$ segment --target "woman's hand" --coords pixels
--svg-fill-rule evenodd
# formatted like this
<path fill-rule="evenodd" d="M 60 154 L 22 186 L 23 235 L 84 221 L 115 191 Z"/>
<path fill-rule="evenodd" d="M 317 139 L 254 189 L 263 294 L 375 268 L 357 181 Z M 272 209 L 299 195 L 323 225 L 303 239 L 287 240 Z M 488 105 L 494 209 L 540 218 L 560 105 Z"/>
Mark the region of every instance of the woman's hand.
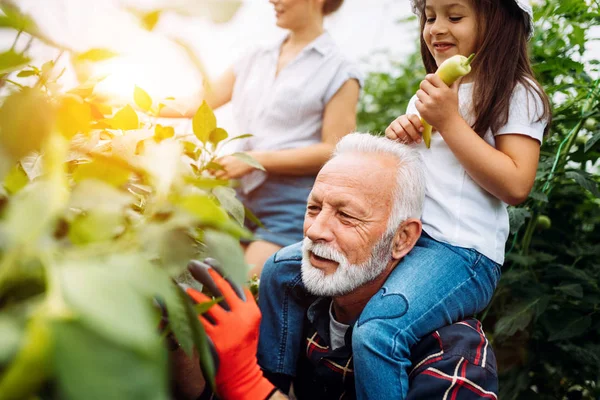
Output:
<path fill-rule="evenodd" d="M 238 179 L 252 172 L 255 168 L 235 156 L 228 155 L 220 158 L 215 161 L 222 166 L 224 170 L 219 170 L 215 171 L 214 176 L 219 179 Z"/>
<path fill-rule="evenodd" d="M 385 130 L 385 134 L 388 139 L 395 140 L 405 144 L 420 143 L 422 140 L 421 132 L 423 131 L 423 125 L 420 118 L 415 114 L 406 114 L 408 115 L 403 115 L 395 119 Z"/>
<path fill-rule="evenodd" d="M 450 87 L 445 84 L 440 77 L 434 74 L 430 74 L 420 83 L 420 88 L 416 93 L 418 100 L 414 103 L 422 118 L 435 128 L 442 134 L 443 134 L 447 127 L 454 123 L 457 118 L 462 118 L 459 113 L 458 94 L 458 89 L 461 79 L 458 80 Z"/>

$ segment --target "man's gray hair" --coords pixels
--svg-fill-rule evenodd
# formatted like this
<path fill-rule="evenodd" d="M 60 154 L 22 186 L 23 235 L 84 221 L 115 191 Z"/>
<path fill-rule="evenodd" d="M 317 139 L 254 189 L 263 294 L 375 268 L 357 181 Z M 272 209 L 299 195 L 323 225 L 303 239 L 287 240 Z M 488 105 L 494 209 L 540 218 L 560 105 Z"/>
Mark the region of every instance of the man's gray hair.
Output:
<path fill-rule="evenodd" d="M 349 153 L 368 153 L 387 154 L 393 156 L 397 159 L 396 182 L 393 194 L 393 206 L 387 228 L 386 235 L 393 234 L 407 218 L 420 218 L 422 213 L 425 191 L 425 167 L 418 151 L 412 147 L 383 137 L 379 137 L 366 133 L 355 132 L 344 136 L 338 143 L 333 154 L 332 158 Z"/>

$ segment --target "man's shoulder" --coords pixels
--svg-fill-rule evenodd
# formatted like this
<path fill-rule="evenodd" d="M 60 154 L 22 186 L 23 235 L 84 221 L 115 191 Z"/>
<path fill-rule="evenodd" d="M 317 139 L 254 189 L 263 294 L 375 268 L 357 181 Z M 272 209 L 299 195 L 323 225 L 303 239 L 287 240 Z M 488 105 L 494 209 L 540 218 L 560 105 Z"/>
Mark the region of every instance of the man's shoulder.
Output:
<path fill-rule="evenodd" d="M 297 243 L 293 244 L 283 248 L 276 252 L 273 256 L 269 261 L 276 263 L 287 262 L 300 262 L 302 259 L 302 241 Z"/>
<path fill-rule="evenodd" d="M 410 374 L 410 386 L 409 399 L 420 399 L 435 398 L 434 394 L 448 391 L 448 385 L 457 385 L 453 390 L 461 391 L 460 399 L 481 398 L 497 399 L 498 389 L 498 379 L 495 354 L 482 328 L 480 320 L 468 319 L 463 321 L 444 327 L 430 334 L 415 345 L 411 351 L 411 360 L 414 366 Z"/>

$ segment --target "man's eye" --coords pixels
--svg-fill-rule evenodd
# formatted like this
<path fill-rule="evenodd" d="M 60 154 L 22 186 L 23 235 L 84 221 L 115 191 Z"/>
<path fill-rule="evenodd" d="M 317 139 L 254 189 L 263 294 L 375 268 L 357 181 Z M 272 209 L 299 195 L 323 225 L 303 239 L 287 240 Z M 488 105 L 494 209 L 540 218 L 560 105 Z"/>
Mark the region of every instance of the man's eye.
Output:
<path fill-rule="evenodd" d="M 339 215 L 343 218 L 350 219 L 354 218 L 353 217 L 343 212 L 339 212 Z"/>
<path fill-rule="evenodd" d="M 320 207 L 313 205 L 309 205 L 308 207 L 307 205 L 307 210 L 309 211 L 316 212 L 320 210 Z"/>

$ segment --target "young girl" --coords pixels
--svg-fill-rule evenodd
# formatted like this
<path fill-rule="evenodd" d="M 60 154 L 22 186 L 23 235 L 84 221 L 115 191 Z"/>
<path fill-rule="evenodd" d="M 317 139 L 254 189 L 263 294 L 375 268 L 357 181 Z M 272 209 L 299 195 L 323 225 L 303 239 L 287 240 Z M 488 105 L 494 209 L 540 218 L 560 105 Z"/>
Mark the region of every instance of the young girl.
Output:
<path fill-rule="evenodd" d="M 540 144 L 550 119 L 549 102 L 541 87 L 534 79 L 527 52 L 527 42 L 532 32 L 532 9 L 525 0 L 411 0 L 415 12 L 420 18 L 422 31 L 421 52 L 428 74 L 408 107 L 407 113 L 393 121 L 385 131 L 388 138 L 417 146 L 427 166 L 427 189 L 422 219 L 424 232 L 415 247 L 395 268 L 380 291 L 369 302 L 354 325 L 352 336 L 354 371 L 358 398 L 396 399 L 405 397 L 408 390 L 410 362 L 410 348 L 428 333 L 481 311 L 489 302 L 499 279 L 509 228 L 507 204 L 515 205 L 526 199 L 533 185 L 538 163 Z M 261 307 L 282 307 L 281 320 L 262 322 L 259 360 L 265 371 L 288 375 L 296 356 L 289 351 L 273 352 L 272 348 L 293 348 L 296 340 L 294 324 L 299 325 L 302 304 L 297 277 L 286 285 L 277 304 L 261 302 Z M 459 54 L 466 56 L 476 53 L 470 74 L 450 87 L 433 73 L 444 60 Z M 277 290 L 283 279 L 292 279 L 291 271 L 276 270 L 281 254 L 268 262 L 261 278 L 261 290 Z M 422 143 L 420 115 L 435 128 L 429 149 Z M 462 369 L 458 369 L 450 380 L 460 380 Z M 485 347 L 482 342 L 480 357 L 485 360 Z M 437 357 L 453 357 L 450 353 Z M 265 342 L 263 336 L 274 339 Z M 271 349 L 261 347 L 270 343 Z M 383 392 L 382 387 L 394 389 Z"/>
<path fill-rule="evenodd" d="M 378 380 L 398 380 L 399 391 L 404 397 L 408 388 L 409 348 L 427 333 L 480 311 L 489 303 L 499 277 L 509 230 L 507 204 L 516 205 L 526 200 L 534 182 L 542 139 L 550 118 L 549 102 L 541 87 L 534 79 L 527 52 L 527 41 L 532 32 L 532 9 L 526 0 L 412 0 L 413 9 L 421 19 L 421 53 L 428 74 L 409 104 L 406 115 L 398 117 L 386 130 L 387 138 L 418 146 L 427 169 L 427 189 L 422 219 L 424 233 L 417 246 L 397 267 L 386 283 L 386 295 L 399 294 L 404 297 L 405 314 L 393 318 L 392 302 L 382 297 L 370 302 L 357 322 L 353 335 L 354 363 L 359 398 L 398 396 L 394 394 L 375 393 Z M 449 88 L 434 72 L 442 62 L 455 55 L 469 56 L 476 53 L 470 74 Z M 423 127 L 420 116 L 436 128 L 428 150 L 421 141 Z"/>

